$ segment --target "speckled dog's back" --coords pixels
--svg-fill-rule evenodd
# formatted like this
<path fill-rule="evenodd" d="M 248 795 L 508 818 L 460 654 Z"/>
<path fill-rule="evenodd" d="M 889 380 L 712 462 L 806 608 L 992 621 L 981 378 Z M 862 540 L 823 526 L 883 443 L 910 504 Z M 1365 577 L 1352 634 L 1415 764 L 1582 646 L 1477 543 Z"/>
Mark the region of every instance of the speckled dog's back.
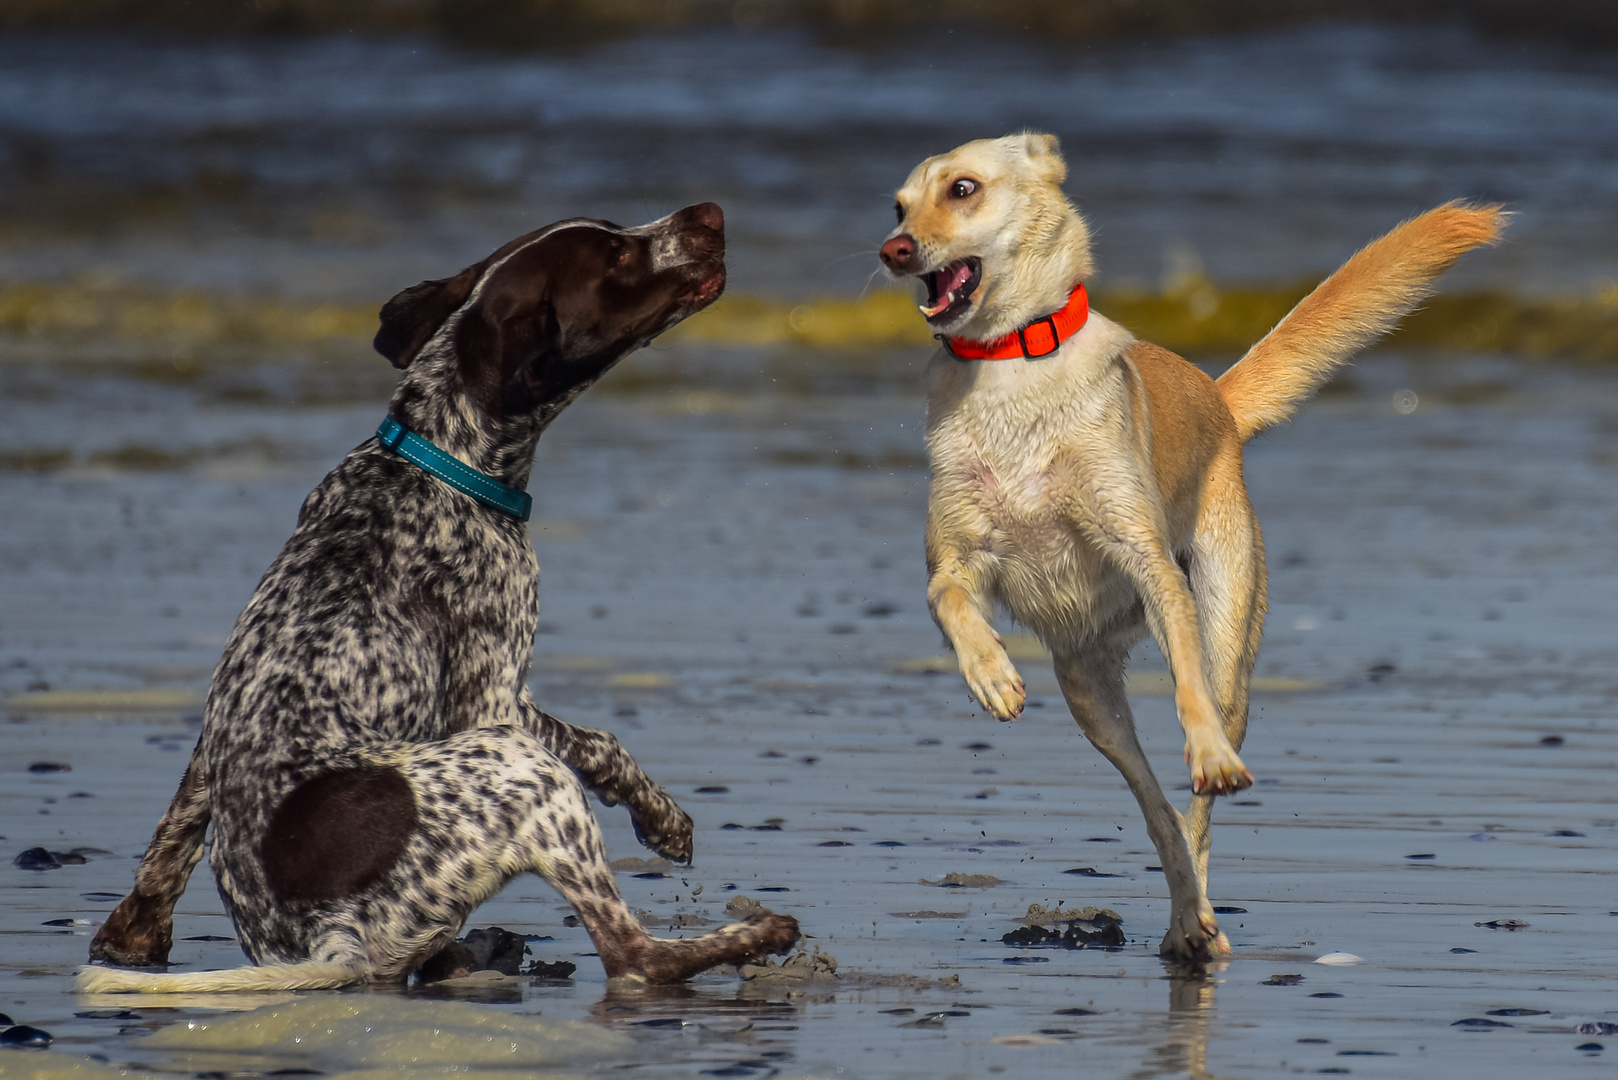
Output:
<path fill-rule="evenodd" d="M 91 958 L 126 964 L 160 964 L 169 952 L 173 908 L 197 860 L 210 816 L 214 826 L 211 865 L 248 957 L 264 967 L 188 975 L 84 970 L 81 989 L 178 990 L 317 986 L 404 978 L 449 944 L 474 909 L 521 871 L 543 874 L 579 912 L 610 976 L 673 982 L 708 967 L 790 947 L 798 935 L 795 921 L 771 913 L 702 937 L 672 942 L 647 936 L 619 897 L 583 785 L 608 804 L 627 803 L 643 841 L 673 859 L 691 855 L 691 821 L 609 734 L 566 725 L 535 706 L 526 683 L 537 619 L 538 565 L 524 524 L 413 465 L 373 437 L 355 449 L 305 500 L 294 533 L 239 618 L 213 679 L 202 734 L 179 792 L 138 869 L 136 887 L 92 940 Z M 376 348 L 405 371 L 389 413 L 404 426 L 509 488 L 526 488 L 537 440 L 552 418 L 622 356 L 714 299 L 724 286 L 722 221 L 718 206 L 701 204 L 634 230 L 591 221 L 564 221 L 512 242 L 454 278 L 420 284 L 385 305 Z"/>

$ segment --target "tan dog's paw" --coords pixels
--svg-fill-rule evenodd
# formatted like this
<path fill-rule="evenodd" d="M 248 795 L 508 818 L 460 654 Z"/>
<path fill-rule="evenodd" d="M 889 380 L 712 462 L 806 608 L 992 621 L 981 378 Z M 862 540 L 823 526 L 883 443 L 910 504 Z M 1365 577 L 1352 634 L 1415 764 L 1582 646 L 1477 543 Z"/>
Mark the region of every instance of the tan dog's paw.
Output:
<path fill-rule="evenodd" d="M 972 656 L 962 655 L 960 659 L 962 673 L 974 698 L 1000 721 L 1009 721 L 1019 717 L 1026 700 L 1026 689 L 1024 681 L 999 641 L 995 641 L 992 646 Z"/>
<path fill-rule="evenodd" d="M 1228 956 L 1231 952 L 1228 940 L 1219 929 L 1216 916 L 1207 900 L 1200 898 L 1184 905 L 1176 902 L 1173 909 L 1169 928 L 1160 946 L 1161 955 L 1188 961 L 1205 961 L 1216 955 Z"/>
<path fill-rule="evenodd" d="M 1252 774 L 1229 745 L 1195 746 L 1188 740 L 1185 756 L 1190 769 L 1192 789 L 1196 794 L 1219 795 L 1235 793 L 1252 785 L 1254 781 Z"/>

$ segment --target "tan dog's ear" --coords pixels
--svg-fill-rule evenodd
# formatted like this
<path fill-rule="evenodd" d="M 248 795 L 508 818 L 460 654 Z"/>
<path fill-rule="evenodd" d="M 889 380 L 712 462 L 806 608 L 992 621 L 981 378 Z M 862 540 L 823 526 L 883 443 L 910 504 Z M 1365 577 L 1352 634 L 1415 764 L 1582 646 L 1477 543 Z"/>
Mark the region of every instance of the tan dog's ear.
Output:
<path fill-rule="evenodd" d="M 1016 142 L 1024 152 L 1037 175 L 1050 184 L 1059 186 L 1067 177 L 1067 167 L 1060 151 L 1058 137 L 1047 133 L 1026 131 L 1015 137 Z"/>
<path fill-rule="evenodd" d="M 398 368 L 406 368 L 449 315 L 464 303 L 482 272 L 484 264 L 480 263 L 466 269 L 453 278 L 425 281 L 402 291 L 387 302 L 380 311 L 380 326 L 372 346 Z"/>

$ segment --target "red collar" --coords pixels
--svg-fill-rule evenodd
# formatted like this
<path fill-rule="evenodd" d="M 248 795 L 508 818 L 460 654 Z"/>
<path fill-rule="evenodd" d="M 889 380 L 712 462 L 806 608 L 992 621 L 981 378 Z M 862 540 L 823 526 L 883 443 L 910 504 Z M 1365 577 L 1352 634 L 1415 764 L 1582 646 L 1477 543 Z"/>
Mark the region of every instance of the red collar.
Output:
<path fill-rule="evenodd" d="M 1035 320 L 1011 334 L 987 342 L 955 337 L 944 338 L 945 346 L 955 358 L 962 360 L 1040 359 L 1056 352 L 1062 343 L 1085 325 L 1090 314 L 1086 290 L 1082 282 L 1074 286 L 1066 303 L 1060 310 Z"/>

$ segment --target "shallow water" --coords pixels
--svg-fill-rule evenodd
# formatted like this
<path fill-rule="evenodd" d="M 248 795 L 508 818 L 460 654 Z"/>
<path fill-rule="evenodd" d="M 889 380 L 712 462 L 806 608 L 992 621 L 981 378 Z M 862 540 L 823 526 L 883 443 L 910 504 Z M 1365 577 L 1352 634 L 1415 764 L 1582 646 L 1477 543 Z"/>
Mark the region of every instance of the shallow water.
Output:
<path fill-rule="evenodd" d="M 942 650 L 922 604 L 919 356 L 899 354 L 875 377 L 835 353 L 665 350 L 630 363 L 684 367 L 691 381 L 631 394 L 587 395 L 543 440 L 533 486 L 544 605 L 533 683 L 540 702 L 570 719 L 613 730 L 697 818 L 697 865 L 655 879 L 619 873 L 627 897 L 653 927 L 724 920 L 723 904 L 740 893 L 792 914 L 839 966 L 840 982 L 795 986 L 709 975 L 680 990 L 608 993 L 586 937 L 537 877 L 517 880 L 472 921 L 534 935 L 533 956 L 579 963 L 569 983 L 499 982 L 411 996 L 479 1001 L 518 1017 L 584 1021 L 629 1040 L 566 1060 L 569 1069 L 740 1076 L 1255 1075 L 1348 1068 L 1355 1075 L 1541 1075 L 1611 1067 L 1576 1025 L 1618 1021 L 1610 980 L 1618 826 L 1613 524 L 1618 514 L 1618 421 L 1611 374 L 1549 371 L 1481 357 L 1451 364 L 1384 353 L 1359 365 L 1352 383 L 1248 451 L 1250 481 L 1271 550 L 1273 607 L 1259 674 L 1319 688 L 1259 695 L 1245 757 L 1260 782 L 1217 808 L 1212 891 L 1237 957 L 1203 974 L 1176 970 L 1155 957 L 1168 907 L 1155 856 L 1124 785 L 1067 720 L 1048 668 L 1020 658 L 1034 700 L 1022 721 L 999 726 L 972 707 L 957 675 L 925 673 Z M 317 407 L 246 400 L 222 374 L 184 385 L 8 367 L 0 429 L 25 445 L 58 440 L 80 463 L 56 472 L 0 475 L 8 523 L 1 537 L 0 828 L 8 856 L 34 845 L 105 850 L 48 873 L 0 867 L 0 955 L 10 976 L 1 1010 L 57 1036 L 49 1055 L 0 1054 L 0 1070 L 90 1053 L 184 1075 L 222 1066 L 180 1037 L 159 1048 L 141 1037 L 245 1002 L 75 999 L 68 981 L 172 792 L 196 729 L 191 710 L 229 626 L 322 470 L 372 430 L 389 375 L 346 371 L 358 403 Z M 1121 951 L 1016 949 L 999 943 L 1030 904 L 1112 907 L 1130 941 Z M 178 910 L 175 962 L 225 967 L 241 959 L 204 867 Z M 1138 719 L 1167 786 L 1185 782 L 1159 659 L 1147 649 L 1138 662 Z M 272 1043 L 231 1069 L 353 1067 Z M 621 810 L 600 811 L 613 858 L 644 857 Z M 184 467 L 138 471 L 92 453 L 133 444 Z M 320 381 L 323 371 L 271 366 L 255 373 L 268 394 Z M 822 390 L 771 390 L 797 368 L 820 368 Z M 988 889 L 930 886 L 952 872 L 1002 880 Z M 1312 963 L 1337 950 L 1364 958 L 1352 967 Z M 1417 391 L 1414 413 L 1393 408 L 1399 389 Z M 1515 932 L 1476 925 L 1505 918 L 1530 924 Z M 130 1007 L 139 1019 L 74 1015 Z"/>

